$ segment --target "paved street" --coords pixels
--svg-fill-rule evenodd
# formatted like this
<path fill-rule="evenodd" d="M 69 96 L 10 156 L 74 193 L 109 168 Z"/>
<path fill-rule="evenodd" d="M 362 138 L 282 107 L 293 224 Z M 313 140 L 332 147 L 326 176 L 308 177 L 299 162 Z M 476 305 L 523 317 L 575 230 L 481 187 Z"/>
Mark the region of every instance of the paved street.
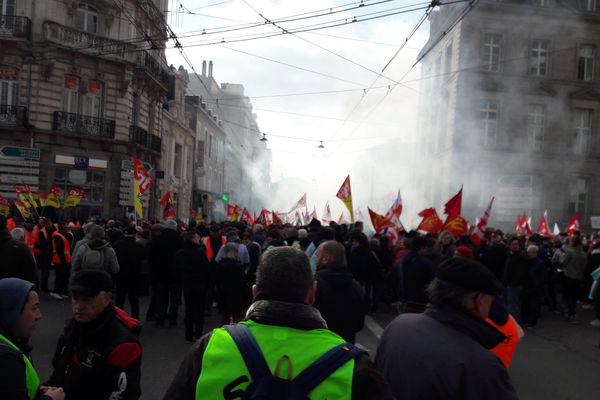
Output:
<path fill-rule="evenodd" d="M 600 340 L 600 329 L 592 327 L 587 323 L 592 319 L 591 311 L 582 311 L 580 325 L 568 325 L 557 316 L 546 313 L 540 323 L 540 327 L 533 331 L 528 331 L 513 362 L 511 378 L 522 400 L 550 399 L 555 400 L 588 400 L 597 397 L 600 392 L 600 380 L 598 376 L 600 369 L 600 350 L 594 347 Z M 145 323 L 141 339 L 144 347 L 142 379 L 143 399 L 161 399 L 181 360 L 191 346 L 184 342 L 183 324 L 173 328 L 158 328 L 152 323 Z M 64 321 L 69 317 L 69 302 L 52 300 L 48 295 L 42 295 L 42 308 L 44 318 L 33 340 L 35 364 L 43 380 L 51 373 L 51 359 L 57 337 Z M 374 356 L 378 338 L 383 328 L 394 316 L 382 309 L 382 313 L 373 318 L 367 317 L 365 329 L 358 335 L 357 342 L 368 349 Z M 207 317 L 207 329 L 215 327 L 219 317 Z M 145 311 L 148 298 L 144 298 L 141 309 Z"/>

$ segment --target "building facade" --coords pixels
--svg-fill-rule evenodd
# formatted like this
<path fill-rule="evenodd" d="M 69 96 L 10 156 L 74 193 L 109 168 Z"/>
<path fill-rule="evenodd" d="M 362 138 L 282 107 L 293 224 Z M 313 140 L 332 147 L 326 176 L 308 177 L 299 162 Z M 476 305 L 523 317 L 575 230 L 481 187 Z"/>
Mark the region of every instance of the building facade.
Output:
<path fill-rule="evenodd" d="M 590 226 L 590 216 L 600 214 L 600 68 L 598 53 L 600 46 L 600 6 L 596 0 L 582 1 L 501 1 L 481 0 L 472 11 L 447 34 L 448 29 L 466 9 L 464 4 L 441 7 L 430 15 L 430 39 L 422 50 L 422 79 L 419 115 L 419 153 L 422 159 L 422 172 L 415 182 L 423 196 L 438 206 L 453 195 L 464 185 L 463 212 L 471 222 L 480 216 L 491 197 L 495 196 L 491 224 L 511 230 L 518 214 L 526 213 L 536 219 L 547 209 L 551 223 L 555 221 L 564 227 L 575 211 L 579 212 L 584 226 Z"/>
<path fill-rule="evenodd" d="M 133 213 L 131 186 L 134 153 L 142 160 L 153 178 L 165 146 L 163 142 L 163 106 L 168 91 L 169 77 L 164 51 L 167 32 L 163 11 L 167 8 L 167 0 L 127 0 L 117 3 L 105 0 L 85 1 L 55 0 L 34 1 L 0 0 L 0 89 L 0 194 L 8 198 L 15 198 L 11 184 L 28 183 L 34 192 L 47 192 L 52 184 L 58 185 L 64 192 L 71 186 L 85 189 L 86 195 L 78 208 L 65 210 L 65 216 L 86 218 L 90 216 L 123 216 Z M 145 217 L 150 213 L 156 194 L 153 186 L 145 200 Z"/>

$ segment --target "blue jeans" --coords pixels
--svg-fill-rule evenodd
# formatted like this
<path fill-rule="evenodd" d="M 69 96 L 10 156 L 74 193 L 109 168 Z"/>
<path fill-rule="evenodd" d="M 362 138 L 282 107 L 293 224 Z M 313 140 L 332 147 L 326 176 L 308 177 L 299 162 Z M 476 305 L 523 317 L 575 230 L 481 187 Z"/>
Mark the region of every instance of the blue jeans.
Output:
<path fill-rule="evenodd" d="M 506 300 L 509 313 L 514 317 L 517 322 L 521 322 L 521 317 L 522 295 L 523 289 L 522 285 L 517 287 L 506 287 L 505 292 Z"/>

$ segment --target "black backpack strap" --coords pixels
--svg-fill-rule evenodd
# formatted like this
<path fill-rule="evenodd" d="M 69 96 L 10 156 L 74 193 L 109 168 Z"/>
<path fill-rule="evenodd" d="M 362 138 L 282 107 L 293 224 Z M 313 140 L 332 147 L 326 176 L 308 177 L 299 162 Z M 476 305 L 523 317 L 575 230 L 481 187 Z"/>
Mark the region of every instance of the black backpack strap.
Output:
<path fill-rule="evenodd" d="M 242 324 L 236 324 L 234 325 L 225 325 L 224 328 L 230 335 L 236 344 L 242 356 L 253 381 L 255 382 L 264 377 L 273 375 L 254 336 L 246 325 Z"/>
<path fill-rule="evenodd" d="M 333 373 L 339 368 L 347 362 L 364 354 L 369 354 L 364 350 L 359 348 L 349 343 L 343 343 L 330 350 L 314 362 L 304 370 L 293 380 L 297 387 L 303 391 L 306 396 Z"/>

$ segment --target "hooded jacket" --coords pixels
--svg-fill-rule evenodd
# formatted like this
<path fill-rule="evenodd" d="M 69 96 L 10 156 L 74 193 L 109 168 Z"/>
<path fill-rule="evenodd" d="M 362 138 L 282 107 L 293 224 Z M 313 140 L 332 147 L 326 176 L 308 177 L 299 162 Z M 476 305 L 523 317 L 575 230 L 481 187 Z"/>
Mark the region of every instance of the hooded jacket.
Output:
<path fill-rule="evenodd" d="M 393 395 L 399 399 L 424 400 L 514 400 L 519 399 L 511 384 L 505 367 L 499 359 L 489 351 L 504 340 L 505 336 L 492 326 L 459 309 L 447 306 L 439 308 L 429 308 L 423 314 L 402 314 L 392 321 L 384 331 L 376 356 L 376 364 L 385 379 L 390 383 Z"/>
<path fill-rule="evenodd" d="M 29 357 L 31 349 L 26 343 L 16 339 L 18 325 L 23 308 L 34 285 L 27 281 L 15 278 L 0 279 L 0 333 L 9 340 L 21 350 L 22 354 L 8 346 L 0 345 L 0 399 L 23 400 L 29 399 L 26 383 L 25 363 L 23 359 L 23 355 Z M 48 399 L 50 398 L 39 393 L 37 399 Z"/>
<path fill-rule="evenodd" d="M 102 239 L 89 240 L 89 241 L 81 246 L 73 256 L 72 261 L 72 276 L 78 271 L 82 270 L 84 267 L 82 264 L 85 255 L 90 249 L 102 252 L 103 261 L 103 265 L 102 269 L 112 275 L 116 275 L 119 271 L 119 263 L 115 251 L 106 240 Z"/>
<path fill-rule="evenodd" d="M 10 277 L 14 277 L 26 280 L 34 284 L 38 284 L 38 278 L 36 262 L 32 252 L 26 244 L 13 239 L 8 230 L 0 230 L 0 260 L 3 260 L 0 264 L 0 279 Z"/>
<path fill-rule="evenodd" d="M 360 331 L 363 327 L 366 312 L 364 298 L 364 293 L 359 283 L 354 279 L 351 271 L 345 265 L 330 265 L 325 268 L 318 269 L 315 277 L 318 287 L 316 295 L 316 300 L 313 306 L 318 309 L 330 330 L 339 335 L 345 340 L 354 344 L 356 332 Z"/>

